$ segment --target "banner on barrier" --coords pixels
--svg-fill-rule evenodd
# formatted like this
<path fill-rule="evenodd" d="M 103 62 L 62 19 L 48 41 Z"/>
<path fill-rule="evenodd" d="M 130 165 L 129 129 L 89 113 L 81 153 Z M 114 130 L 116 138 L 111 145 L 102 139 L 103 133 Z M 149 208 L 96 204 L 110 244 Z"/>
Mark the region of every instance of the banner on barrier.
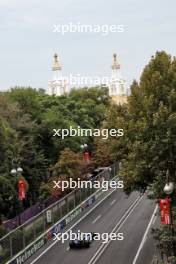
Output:
<path fill-rule="evenodd" d="M 8 264 L 22 264 L 38 251 L 46 242 L 46 239 L 43 237 L 41 238 L 34 243 L 34 244 L 29 247 L 21 254 L 15 259 Z"/>

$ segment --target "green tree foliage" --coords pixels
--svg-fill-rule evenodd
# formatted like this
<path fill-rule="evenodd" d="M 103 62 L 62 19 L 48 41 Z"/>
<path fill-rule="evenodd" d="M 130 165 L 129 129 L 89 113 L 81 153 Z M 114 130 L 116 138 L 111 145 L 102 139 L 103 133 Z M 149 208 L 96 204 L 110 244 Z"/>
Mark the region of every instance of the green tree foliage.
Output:
<path fill-rule="evenodd" d="M 176 101 L 174 100 L 176 95 L 176 59 L 162 51 L 153 56 L 148 64 L 144 69 L 139 82 L 134 81 L 131 87 L 131 94 L 128 99 L 128 104 L 123 106 L 117 106 L 107 117 L 107 123 L 113 123 L 118 127 L 122 127 L 124 130 L 124 137 L 119 139 L 111 138 L 109 145 L 111 155 L 123 161 L 123 170 L 120 172 L 125 184 L 125 189 L 128 193 L 136 188 L 138 189 L 149 185 L 153 187 L 154 195 L 155 198 L 160 198 L 163 194 L 163 187 L 166 180 L 165 175 L 168 160 L 176 157 Z M 172 174 L 172 177 L 175 182 L 175 175 Z"/>
<path fill-rule="evenodd" d="M 13 210 L 17 208 L 17 203 L 18 205 L 16 191 L 15 187 L 14 187 L 16 182 L 15 181 L 14 179 L 11 179 L 5 175 L 1 175 L 0 178 L 0 191 L 1 189 L 0 196 L 0 207 L 1 211 L 0 212 L 0 216 L 4 215 L 10 217 L 13 215 Z"/>
<path fill-rule="evenodd" d="M 68 95 L 58 97 L 45 94 L 43 90 L 36 90 L 29 87 L 15 87 L 9 91 L 0 93 L 0 156 L 1 160 L 0 169 L 0 185 L 4 180 L 3 193 L 0 197 L 0 214 L 6 217 L 14 216 L 17 212 L 18 208 L 16 182 L 17 184 L 17 177 L 11 175 L 10 172 L 12 168 L 12 159 L 19 159 L 23 170 L 23 176 L 26 180 L 28 187 L 27 197 L 28 205 L 33 204 L 37 201 L 45 198 L 50 194 L 48 182 L 49 173 L 49 169 L 55 167 L 60 175 L 65 175 L 68 177 L 78 177 L 80 174 L 80 164 L 83 160 L 79 156 L 81 151 L 79 146 L 84 143 L 92 144 L 93 138 L 67 137 L 64 140 L 58 137 L 53 137 L 53 129 L 60 129 L 72 127 L 76 128 L 79 126 L 83 128 L 99 128 L 104 120 L 106 110 L 109 104 L 109 99 L 107 89 L 98 87 L 79 89 L 75 89 Z M 12 195 L 16 198 L 11 199 Z"/>
<path fill-rule="evenodd" d="M 139 82 L 134 81 L 131 87 L 131 95 L 129 96 L 127 105 L 116 107 L 107 117 L 107 123 L 113 123 L 117 126 L 122 126 L 124 129 L 124 137 L 121 139 L 110 139 L 109 146 L 109 150 L 112 157 L 119 158 L 122 162 L 122 168 L 120 172 L 120 177 L 124 180 L 125 191 L 128 193 L 136 189 L 149 188 L 151 197 L 157 200 L 166 196 L 163 191 L 166 181 L 166 172 L 169 160 L 176 160 L 176 58 L 173 58 L 165 52 L 156 52 L 144 69 Z M 168 263 L 175 263 L 175 259 L 173 256 L 173 250 L 171 246 L 175 241 L 175 235 L 171 234 L 170 227 L 162 228 L 155 231 L 155 236 L 158 241 L 159 247 L 162 253 L 166 255 L 168 259 Z M 170 167 L 170 181 L 176 182 L 176 168 Z M 173 191 L 172 198 L 172 204 L 174 207 L 176 203 L 176 190 Z M 175 206 L 172 211 L 175 219 Z M 175 224 L 173 228 L 175 229 Z"/>
<path fill-rule="evenodd" d="M 68 181 L 69 178 L 77 179 L 80 175 L 81 171 L 81 168 L 83 164 L 82 160 L 82 156 L 80 153 L 76 153 L 69 149 L 70 148 L 65 148 L 61 153 L 61 154 L 58 161 L 54 166 L 53 168 L 54 174 L 60 175 L 65 177 Z"/>
<path fill-rule="evenodd" d="M 103 166 L 108 166 L 112 164 L 112 160 L 110 156 L 109 150 L 109 146 L 107 140 L 105 140 L 100 137 L 100 138 L 95 139 L 93 147 L 93 160 L 94 164 L 96 167 L 100 166 L 105 167 Z"/>
<path fill-rule="evenodd" d="M 154 237 L 157 242 L 156 246 L 160 253 L 161 257 L 163 261 L 162 263 L 164 263 L 164 259 L 167 259 L 167 263 L 171 264 L 175 264 L 176 262 L 176 237 L 173 231 L 174 230 L 170 228 L 172 227 L 167 225 L 160 228 L 154 229 L 152 230 L 153 232 Z"/>

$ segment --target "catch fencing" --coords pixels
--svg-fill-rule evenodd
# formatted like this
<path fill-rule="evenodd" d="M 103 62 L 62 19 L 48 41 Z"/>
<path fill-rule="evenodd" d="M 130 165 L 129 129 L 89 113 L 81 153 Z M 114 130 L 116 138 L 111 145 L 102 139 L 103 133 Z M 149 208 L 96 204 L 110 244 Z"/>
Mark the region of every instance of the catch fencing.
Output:
<path fill-rule="evenodd" d="M 64 197 L 45 209 L 40 213 L 32 218 L 24 224 L 15 229 L 2 238 L 0 240 L 0 263 L 4 264 L 24 249 L 41 235 L 47 231 L 52 226 L 80 204 L 87 198 L 97 191 L 97 188 L 76 188 L 71 192 Z M 92 182 L 97 181 L 102 182 L 100 181 L 104 180 L 108 181 L 116 176 L 119 169 L 119 165 L 120 164 L 116 163 L 109 167 L 104 170 L 91 180 Z"/>

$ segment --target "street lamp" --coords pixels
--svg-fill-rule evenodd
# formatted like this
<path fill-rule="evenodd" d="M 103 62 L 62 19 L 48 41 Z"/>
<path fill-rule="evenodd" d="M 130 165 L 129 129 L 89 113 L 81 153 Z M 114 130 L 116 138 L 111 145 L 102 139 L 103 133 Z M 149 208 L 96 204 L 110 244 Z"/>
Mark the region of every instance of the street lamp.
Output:
<path fill-rule="evenodd" d="M 21 174 L 23 171 L 24 170 L 20 167 L 17 168 L 17 173 Z"/>
<path fill-rule="evenodd" d="M 165 194 L 170 195 L 173 193 L 174 189 L 174 183 L 169 181 L 170 177 L 170 173 L 169 169 L 167 169 L 166 174 L 166 184 L 163 190 Z"/>
<path fill-rule="evenodd" d="M 20 166 L 20 161 L 17 159 L 13 159 L 12 162 L 12 167 L 14 168 L 11 169 L 11 173 L 14 177 L 15 176 L 19 174 L 22 175 L 20 174 L 24 171 L 23 170 Z"/>
<path fill-rule="evenodd" d="M 88 165 L 90 162 L 90 155 L 89 146 L 85 143 L 80 146 L 82 150 L 83 154 L 83 159 Z"/>
<path fill-rule="evenodd" d="M 166 179 L 167 181 L 165 185 L 163 190 L 166 195 L 168 195 L 170 202 L 170 223 L 172 238 L 172 243 L 173 253 L 175 257 L 175 244 L 173 239 L 174 235 L 173 217 L 172 212 L 172 203 L 171 194 L 173 193 L 174 189 L 174 183 L 169 181 L 170 176 L 170 172 L 169 169 L 167 169 L 166 174 Z"/>
<path fill-rule="evenodd" d="M 11 173 L 14 177 L 17 173 L 17 171 L 14 167 L 11 171 Z"/>
<path fill-rule="evenodd" d="M 79 147 L 83 150 L 82 151 L 84 166 L 84 173 L 86 177 L 87 177 L 89 169 L 88 170 L 88 166 L 90 163 L 90 155 L 89 148 L 88 144 L 84 143 Z"/>
<path fill-rule="evenodd" d="M 89 146 L 85 143 L 80 146 L 82 150 L 83 148 L 84 152 L 88 147 Z"/>
<path fill-rule="evenodd" d="M 167 182 L 163 190 L 165 193 L 165 194 L 170 195 L 173 193 L 174 189 L 174 183 L 173 182 L 169 182 L 168 184 Z"/>
<path fill-rule="evenodd" d="M 12 169 L 11 172 L 12 175 L 15 176 L 19 174 L 20 174 L 20 176 L 23 171 L 24 170 L 20 167 L 16 168 L 18 169 L 14 168 Z"/>
<path fill-rule="evenodd" d="M 21 176 L 21 175 L 23 171 L 23 170 L 20 166 L 20 161 L 17 159 L 13 159 L 12 162 L 12 167 L 13 167 L 10 172 L 13 176 L 19 176 L 17 175 Z M 19 207 L 18 214 L 18 222 L 20 226 L 21 224 L 21 220 L 20 211 L 21 211 Z M 21 203 L 20 206 L 21 208 Z"/>

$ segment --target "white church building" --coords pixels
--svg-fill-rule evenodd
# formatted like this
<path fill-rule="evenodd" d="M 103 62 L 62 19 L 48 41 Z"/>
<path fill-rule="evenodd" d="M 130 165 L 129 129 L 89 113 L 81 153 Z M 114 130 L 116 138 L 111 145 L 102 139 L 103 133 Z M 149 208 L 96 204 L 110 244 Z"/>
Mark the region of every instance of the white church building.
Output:
<path fill-rule="evenodd" d="M 125 91 L 125 82 L 122 78 L 120 72 L 120 65 L 117 61 L 117 56 L 114 52 L 111 68 L 112 72 L 108 82 L 106 85 L 107 85 L 109 91 L 109 95 L 114 103 L 118 104 L 122 104 L 127 102 L 127 97 Z M 62 74 L 62 70 L 58 57 L 58 56 L 55 52 L 54 56 L 54 60 L 52 68 L 53 76 L 52 80 L 49 83 L 48 93 L 49 95 L 53 95 L 60 96 L 69 93 L 69 90 L 68 85 L 69 85 L 66 80 L 63 76 Z"/>
<path fill-rule="evenodd" d="M 52 68 L 53 73 L 53 77 L 51 81 L 49 82 L 48 93 L 49 95 L 53 95 L 60 96 L 66 94 L 68 92 L 67 83 L 63 76 L 62 75 L 62 69 L 60 63 L 58 59 L 58 56 L 55 52 L 54 56 L 54 60 Z"/>
<path fill-rule="evenodd" d="M 115 52 L 113 55 L 111 70 L 112 68 L 111 77 L 109 83 L 108 82 L 109 95 L 112 99 L 112 101 L 118 104 L 122 104 L 126 102 L 127 102 L 127 97 L 125 91 L 125 81 L 122 79 L 120 71 L 120 65 L 117 61 L 117 56 Z"/>

